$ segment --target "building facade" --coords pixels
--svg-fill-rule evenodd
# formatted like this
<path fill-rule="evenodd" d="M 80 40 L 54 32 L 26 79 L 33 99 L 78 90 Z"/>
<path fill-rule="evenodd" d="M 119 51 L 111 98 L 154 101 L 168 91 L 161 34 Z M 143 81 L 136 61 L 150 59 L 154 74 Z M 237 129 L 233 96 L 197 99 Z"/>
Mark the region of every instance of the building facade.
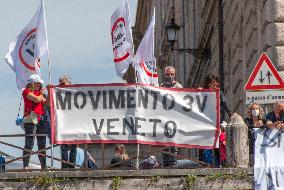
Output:
<path fill-rule="evenodd" d="M 135 49 L 137 49 L 150 22 L 154 7 L 156 11 L 155 44 L 155 54 L 157 62 L 160 84 L 163 79 L 162 73 L 165 67 L 172 64 L 176 69 L 176 80 L 180 82 L 184 87 L 191 88 L 201 87 L 205 76 L 209 73 L 215 74 L 219 77 L 222 88 L 233 111 L 245 116 L 245 94 L 244 87 L 262 52 L 266 52 L 280 73 L 284 72 L 284 0 L 138 0 L 136 20 L 135 26 L 133 29 L 133 37 Z M 186 49 L 190 48 L 195 49 L 202 49 L 206 48 L 210 49 L 211 55 L 210 59 L 206 60 L 201 60 L 188 53 L 172 50 L 166 34 L 166 27 L 170 22 L 173 17 L 176 24 L 181 27 L 176 33 L 176 41 L 174 45 L 174 49 Z M 111 156 L 114 154 L 113 145 L 105 145 L 105 150 L 102 155 L 95 155 L 102 149 L 98 146 L 92 146 L 91 151 L 95 156 L 98 166 L 104 166 L 101 161 L 105 159 L 105 165 L 109 165 Z M 198 158 L 198 150 L 192 150 L 188 151 L 184 149 L 180 149 L 178 153 L 188 157 Z M 130 68 L 124 79 L 130 82 L 135 82 L 133 67 Z M 135 157 L 137 148 L 136 145 L 128 145 L 129 154 Z M 145 145 L 140 147 L 140 155 L 150 154 L 148 146 Z M 157 154 L 158 157 L 161 161 L 161 156 Z"/>
<path fill-rule="evenodd" d="M 149 24 L 155 6 L 156 12 L 155 45 L 155 54 L 160 75 L 159 81 L 163 80 L 161 73 L 166 65 L 171 65 L 175 67 L 177 80 L 185 87 L 194 88 L 202 86 L 204 77 L 209 73 L 215 74 L 219 77 L 221 86 L 234 112 L 244 115 L 245 111 L 245 94 L 244 87 L 258 59 L 262 52 L 266 52 L 276 67 L 281 72 L 284 68 L 284 0 L 251 0 L 247 1 L 239 0 L 139 0 L 137 10 L 136 23 L 133 31 L 135 47 L 137 48 Z M 201 60 L 188 53 L 171 50 L 170 44 L 167 40 L 166 27 L 170 22 L 172 18 L 175 18 L 175 23 L 181 27 L 176 33 L 176 41 L 174 45 L 174 49 L 190 48 L 197 49 L 209 48 L 211 52 L 211 57 L 207 60 Z"/>

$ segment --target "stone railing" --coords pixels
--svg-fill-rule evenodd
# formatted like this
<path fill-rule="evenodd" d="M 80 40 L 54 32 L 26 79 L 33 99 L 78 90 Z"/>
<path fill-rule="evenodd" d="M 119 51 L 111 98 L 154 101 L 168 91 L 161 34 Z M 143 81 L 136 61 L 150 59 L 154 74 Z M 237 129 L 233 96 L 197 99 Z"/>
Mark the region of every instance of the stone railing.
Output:
<path fill-rule="evenodd" d="M 51 189 L 90 190 L 94 189 L 99 190 L 124 190 L 129 189 L 144 190 L 177 189 L 181 190 L 185 189 L 200 190 L 204 190 L 208 189 L 212 190 L 229 189 L 243 189 L 250 190 L 254 189 L 253 180 L 253 174 L 251 169 L 231 168 L 218 169 L 216 168 L 200 168 L 198 169 L 169 169 L 135 170 L 104 170 L 82 171 L 65 171 L 43 172 L 14 172 L 0 173 L 0 188 L 3 189 L 15 190 L 22 189 Z"/>

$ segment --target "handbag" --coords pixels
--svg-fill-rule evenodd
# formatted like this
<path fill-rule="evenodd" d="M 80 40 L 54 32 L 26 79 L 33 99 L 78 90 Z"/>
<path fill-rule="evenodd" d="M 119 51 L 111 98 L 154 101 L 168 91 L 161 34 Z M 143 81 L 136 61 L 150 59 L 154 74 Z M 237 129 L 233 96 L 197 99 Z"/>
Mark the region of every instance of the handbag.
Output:
<path fill-rule="evenodd" d="M 35 125 L 39 124 L 38 123 L 38 115 L 33 111 L 31 111 L 31 113 L 30 114 L 23 118 L 23 122 L 24 124 L 27 123 L 31 123 Z M 34 104 L 32 101 L 32 110 L 33 110 L 34 106 Z"/>
<path fill-rule="evenodd" d="M 27 116 L 23 118 L 23 123 L 31 123 L 37 125 L 38 123 L 38 116 L 34 111 L 30 111 L 32 112 Z"/>

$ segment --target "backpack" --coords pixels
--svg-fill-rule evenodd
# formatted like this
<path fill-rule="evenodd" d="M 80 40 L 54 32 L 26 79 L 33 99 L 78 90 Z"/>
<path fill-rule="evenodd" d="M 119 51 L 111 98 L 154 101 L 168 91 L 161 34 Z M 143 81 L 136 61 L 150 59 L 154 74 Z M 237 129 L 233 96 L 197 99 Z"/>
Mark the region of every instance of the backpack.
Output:
<path fill-rule="evenodd" d="M 144 160 L 141 161 L 139 165 L 139 168 L 145 169 L 149 169 L 156 168 L 162 165 L 161 164 L 158 160 L 157 160 L 155 156 L 151 155 L 151 156 L 149 155 L 147 156 L 145 156 Z"/>

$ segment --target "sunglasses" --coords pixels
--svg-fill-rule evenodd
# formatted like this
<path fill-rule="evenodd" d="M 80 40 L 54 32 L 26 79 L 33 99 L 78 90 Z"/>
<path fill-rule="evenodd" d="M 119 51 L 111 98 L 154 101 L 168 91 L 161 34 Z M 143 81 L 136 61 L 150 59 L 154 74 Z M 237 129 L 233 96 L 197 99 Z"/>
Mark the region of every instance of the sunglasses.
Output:
<path fill-rule="evenodd" d="M 175 76 L 175 74 L 170 73 L 166 73 L 165 76 Z"/>

